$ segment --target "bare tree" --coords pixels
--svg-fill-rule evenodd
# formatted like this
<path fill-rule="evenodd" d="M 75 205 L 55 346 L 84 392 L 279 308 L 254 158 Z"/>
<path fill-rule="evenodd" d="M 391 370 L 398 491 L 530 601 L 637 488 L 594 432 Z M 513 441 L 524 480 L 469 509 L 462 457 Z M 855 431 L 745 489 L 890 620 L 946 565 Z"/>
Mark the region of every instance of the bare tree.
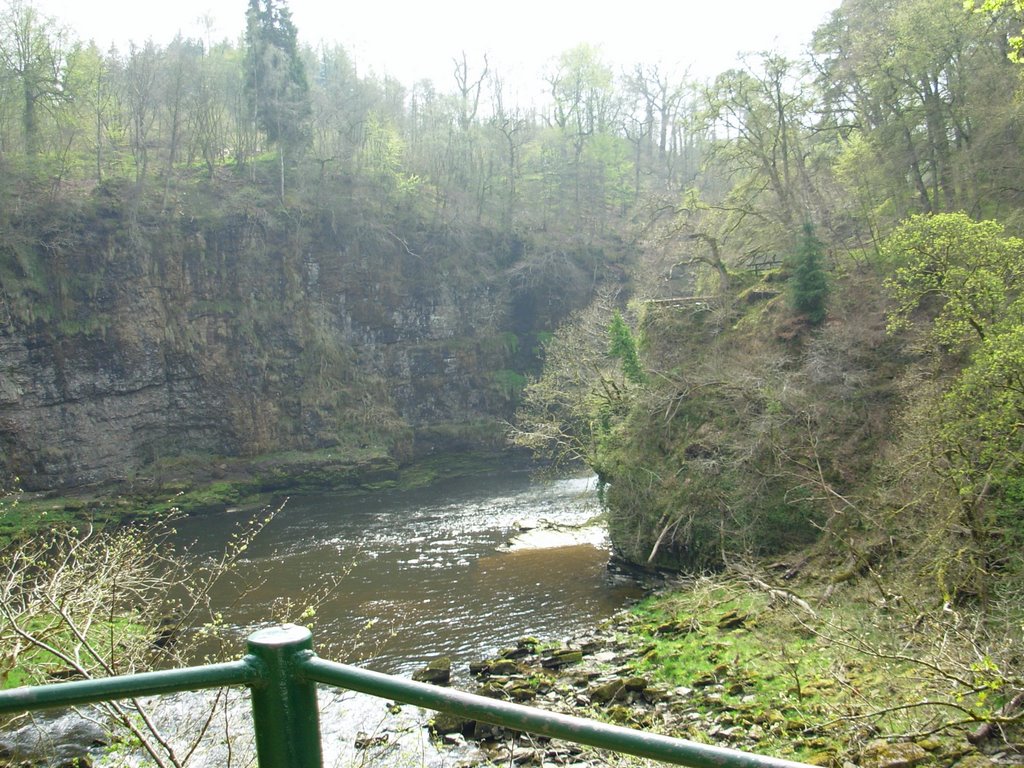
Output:
<path fill-rule="evenodd" d="M 143 671 L 158 665 L 183 666 L 197 636 L 216 638 L 220 621 L 209 600 L 212 587 L 237 567 L 253 537 L 274 517 L 274 511 L 258 516 L 242 529 L 217 559 L 198 565 L 176 554 L 170 543 L 171 528 L 165 523 L 111 530 L 56 528 L 47 535 L 16 541 L 0 552 L 0 683 L 29 684 L 64 675 L 88 679 Z M 134 698 L 130 707 L 115 701 L 102 706 L 111 725 L 130 734 L 154 763 L 162 768 L 182 768 L 210 727 L 217 708 L 199 713 L 188 723 L 187 736 L 164 733 L 147 703 Z M 17 497 L 0 498 L 0 515 L 17 505 Z"/>
<path fill-rule="evenodd" d="M 483 66 L 480 75 L 474 80 L 470 72 L 466 54 L 463 50 L 461 59 L 453 59 L 454 69 L 453 73 L 455 78 L 459 103 L 459 126 L 463 132 L 468 131 L 476 117 L 478 111 L 482 87 L 489 73 L 489 69 L 487 55 L 483 56 Z"/>

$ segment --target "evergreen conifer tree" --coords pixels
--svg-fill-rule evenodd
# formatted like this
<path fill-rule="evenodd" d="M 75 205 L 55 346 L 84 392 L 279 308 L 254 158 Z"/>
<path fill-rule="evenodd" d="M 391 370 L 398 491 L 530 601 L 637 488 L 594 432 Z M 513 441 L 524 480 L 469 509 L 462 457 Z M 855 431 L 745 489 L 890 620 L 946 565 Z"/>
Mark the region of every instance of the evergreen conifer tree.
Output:
<path fill-rule="evenodd" d="M 307 122 L 311 112 L 309 88 L 304 65 L 298 50 L 297 30 L 285 0 L 250 0 L 246 16 L 246 78 L 245 87 L 255 124 L 263 132 L 270 143 L 278 146 L 279 151 L 293 156 L 308 140 Z"/>
<path fill-rule="evenodd" d="M 630 329 L 623 318 L 620 312 L 616 309 L 608 330 L 609 338 L 609 354 L 621 360 L 623 374 L 628 381 L 637 384 L 643 383 L 646 377 L 639 359 L 636 341 Z"/>
<path fill-rule="evenodd" d="M 822 324 L 827 314 L 827 300 L 829 288 L 824 266 L 823 244 L 818 240 L 810 223 L 805 223 L 801 240 L 793 259 L 793 272 L 789 281 L 790 301 L 792 308 L 814 325 Z"/>

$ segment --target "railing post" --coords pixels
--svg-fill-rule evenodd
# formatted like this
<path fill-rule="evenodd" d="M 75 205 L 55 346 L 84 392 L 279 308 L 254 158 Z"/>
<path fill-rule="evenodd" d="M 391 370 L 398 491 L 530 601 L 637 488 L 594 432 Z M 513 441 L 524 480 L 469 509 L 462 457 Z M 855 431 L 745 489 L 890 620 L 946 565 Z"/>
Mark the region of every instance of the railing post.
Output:
<path fill-rule="evenodd" d="M 258 762 L 259 768 L 322 768 L 322 762 L 316 684 L 302 679 L 296 673 L 297 661 L 312 655 L 312 633 L 304 627 L 287 624 L 257 631 L 248 637 L 248 652 L 259 660 L 264 676 L 260 683 L 252 686 L 252 703 Z"/>

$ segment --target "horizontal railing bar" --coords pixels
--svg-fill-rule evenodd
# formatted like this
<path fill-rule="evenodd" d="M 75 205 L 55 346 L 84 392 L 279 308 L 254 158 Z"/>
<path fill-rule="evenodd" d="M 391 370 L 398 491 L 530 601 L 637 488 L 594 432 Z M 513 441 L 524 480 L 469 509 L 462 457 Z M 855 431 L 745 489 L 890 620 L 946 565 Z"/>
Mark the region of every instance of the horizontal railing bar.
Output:
<path fill-rule="evenodd" d="M 121 699 L 237 685 L 252 685 L 260 680 L 259 664 L 248 658 L 236 661 L 202 666 L 142 673 L 113 677 L 56 683 L 38 686 L 16 688 L 0 691 L 0 714 L 12 714 L 32 710 L 76 705 Z"/>
<path fill-rule="evenodd" d="M 297 672 L 308 680 L 343 688 L 514 729 L 675 764 L 701 768 L 806 768 L 806 764 L 654 734 L 543 710 L 392 676 L 325 660 L 311 654 L 297 663 Z"/>

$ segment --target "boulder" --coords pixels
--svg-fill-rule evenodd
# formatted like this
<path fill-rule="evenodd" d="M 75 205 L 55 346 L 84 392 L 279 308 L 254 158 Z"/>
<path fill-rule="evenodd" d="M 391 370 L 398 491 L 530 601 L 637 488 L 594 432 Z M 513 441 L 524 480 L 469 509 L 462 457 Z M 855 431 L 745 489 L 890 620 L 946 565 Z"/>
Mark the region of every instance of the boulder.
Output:
<path fill-rule="evenodd" d="M 446 686 L 450 683 L 452 663 L 450 657 L 441 657 L 430 662 L 422 668 L 413 672 L 412 679 L 416 681 Z"/>
<path fill-rule="evenodd" d="M 880 740 L 871 743 L 865 747 L 861 754 L 860 764 L 861 768 L 910 768 L 928 759 L 928 753 L 924 748 L 914 742 L 889 742 Z"/>
<path fill-rule="evenodd" d="M 455 715 L 446 713 L 438 712 L 430 723 L 430 728 L 433 733 L 439 736 L 443 736 L 451 734 L 460 734 L 467 735 L 473 733 L 477 723 L 472 720 Z"/>
<path fill-rule="evenodd" d="M 701 624 L 696 618 L 690 617 L 690 618 L 668 622 L 664 623 L 657 627 L 654 634 L 660 636 L 681 636 L 701 631 Z"/>
<path fill-rule="evenodd" d="M 474 725 L 471 738 L 479 742 L 486 741 L 503 741 L 509 732 L 503 727 L 487 723 L 479 722 L 475 722 Z"/>
<path fill-rule="evenodd" d="M 532 684 L 524 680 L 510 682 L 504 689 L 507 695 L 513 700 L 519 702 L 524 702 L 532 700 L 537 697 L 537 690 Z"/>
<path fill-rule="evenodd" d="M 583 654 L 581 650 L 577 649 L 558 649 L 551 652 L 541 660 L 541 665 L 547 669 L 558 669 L 562 667 L 582 662 L 583 658 Z"/>
<path fill-rule="evenodd" d="M 743 613 L 737 610 L 729 610 L 718 620 L 717 625 L 720 630 L 729 630 L 739 628 L 745 626 L 750 617 L 749 614 Z"/>
<path fill-rule="evenodd" d="M 626 689 L 630 691 L 643 691 L 649 687 L 649 682 L 646 678 L 639 676 L 634 676 L 627 678 L 623 681 Z"/>
<path fill-rule="evenodd" d="M 467 743 L 465 736 L 461 733 L 450 733 L 444 735 L 443 741 L 446 745 L 456 747 L 464 747 Z"/>
<path fill-rule="evenodd" d="M 598 704 L 607 704 L 618 699 L 626 698 L 627 690 L 625 680 L 618 677 L 598 685 L 588 691 L 588 695 L 591 701 Z"/>
<path fill-rule="evenodd" d="M 492 675 L 503 676 L 514 675 L 520 672 L 519 664 L 515 661 L 511 659 L 500 659 L 490 663 L 485 674 Z"/>

